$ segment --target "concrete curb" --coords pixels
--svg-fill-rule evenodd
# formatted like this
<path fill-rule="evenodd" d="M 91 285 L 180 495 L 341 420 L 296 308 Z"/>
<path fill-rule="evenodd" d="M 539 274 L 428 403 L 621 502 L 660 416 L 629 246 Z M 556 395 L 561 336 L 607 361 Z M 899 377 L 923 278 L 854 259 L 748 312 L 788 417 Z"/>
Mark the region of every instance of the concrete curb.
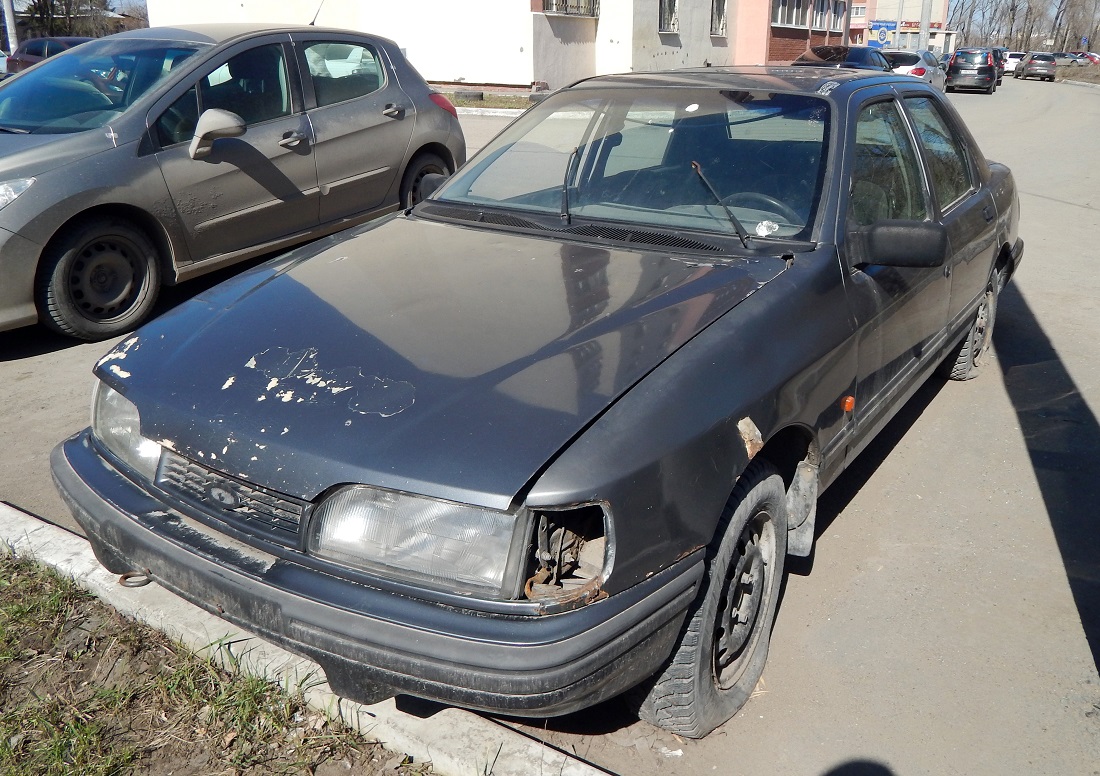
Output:
<path fill-rule="evenodd" d="M 456 109 L 459 115 L 491 116 L 504 117 L 513 117 L 521 115 L 526 109 L 488 108 L 478 108 L 458 107 Z"/>
<path fill-rule="evenodd" d="M 223 665 L 274 681 L 291 691 L 300 690 L 313 708 L 379 742 L 396 753 L 411 755 L 416 762 L 432 761 L 434 772 L 448 776 L 526 776 L 544 773 L 565 776 L 596 776 L 606 773 L 474 713 L 447 707 L 425 719 L 397 710 L 393 698 L 370 707 L 343 699 L 331 691 L 318 665 L 241 630 L 155 585 L 138 588 L 123 588 L 98 562 L 85 539 L 0 502 L 0 540 L 20 556 L 30 557 L 57 570 L 127 616 L 162 631 L 202 655 L 211 657 Z"/>

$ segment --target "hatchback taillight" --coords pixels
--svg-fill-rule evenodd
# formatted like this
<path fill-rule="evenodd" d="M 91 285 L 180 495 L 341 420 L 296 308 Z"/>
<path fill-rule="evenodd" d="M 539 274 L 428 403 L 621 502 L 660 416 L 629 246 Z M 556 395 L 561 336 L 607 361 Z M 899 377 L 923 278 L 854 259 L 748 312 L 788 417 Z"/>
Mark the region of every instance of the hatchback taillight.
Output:
<path fill-rule="evenodd" d="M 457 111 L 453 104 L 442 94 L 433 92 L 429 94 L 430 100 L 438 106 L 449 113 L 457 119 L 458 118 Z"/>
<path fill-rule="evenodd" d="M 987 63 L 990 67 L 994 65 L 994 61 L 993 56 L 991 52 L 987 52 Z"/>
<path fill-rule="evenodd" d="M 915 67 L 911 72 L 912 75 L 917 76 L 924 76 L 927 72 L 925 68 L 921 67 Z"/>

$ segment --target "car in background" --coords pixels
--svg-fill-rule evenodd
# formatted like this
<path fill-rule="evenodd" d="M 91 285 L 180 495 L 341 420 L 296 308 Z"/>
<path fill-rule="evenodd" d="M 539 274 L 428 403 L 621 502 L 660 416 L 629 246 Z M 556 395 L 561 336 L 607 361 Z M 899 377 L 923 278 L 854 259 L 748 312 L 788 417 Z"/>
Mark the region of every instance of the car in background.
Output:
<path fill-rule="evenodd" d="M 998 72 L 997 85 L 1001 85 L 1007 64 L 1007 58 L 1009 51 L 1006 47 L 992 47 L 991 49 Z"/>
<path fill-rule="evenodd" d="M 936 55 L 926 50 L 916 50 L 882 49 L 880 52 L 890 65 L 894 73 L 911 75 L 931 84 L 942 91 L 945 89 L 946 75 Z"/>
<path fill-rule="evenodd" d="M 45 59 L 55 56 L 76 46 L 95 39 L 88 37 L 68 36 L 70 37 L 47 37 L 27 39 L 20 43 L 14 52 L 6 57 L 6 73 L 17 73 Z"/>
<path fill-rule="evenodd" d="M 980 90 L 988 94 L 995 93 L 1000 76 L 994 54 L 990 48 L 960 48 L 954 52 L 947 67 L 945 88 L 947 92 L 959 89 Z"/>
<path fill-rule="evenodd" d="M 86 340 L 106 338 L 135 327 L 150 314 L 161 284 L 179 282 L 257 255 L 288 247 L 417 203 L 424 175 L 453 172 L 465 159 L 465 144 L 455 108 L 423 80 L 392 41 L 365 34 L 321 28 L 227 24 L 135 30 L 84 43 L 0 84 L 0 331 L 39 322 L 58 332 Z"/>
<path fill-rule="evenodd" d="M 1100 55 L 1095 52 L 1076 51 L 1078 52 L 1070 52 L 1078 57 L 1088 60 L 1088 64 L 1100 64 Z"/>
<path fill-rule="evenodd" d="M 1013 51 L 1009 51 L 1006 57 L 1005 66 L 1005 72 L 1014 72 L 1019 63 L 1027 53 L 1025 52 Z"/>
<path fill-rule="evenodd" d="M 1041 80 L 1054 81 L 1057 74 L 1057 64 L 1053 54 L 1044 52 L 1028 52 L 1014 70 L 1013 77 L 1017 79 L 1039 78 Z"/>
<path fill-rule="evenodd" d="M 708 68 L 591 77 L 554 93 L 516 119 L 427 199 L 401 214 L 334 235 L 248 271 L 146 325 L 99 360 L 91 427 L 62 442 L 50 456 L 55 482 L 105 568 L 133 583 L 153 581 L 240 626 L 318 661 L 335 693 L 368 704 L 401 693 L 510 716 L 558 717 L 632 689 L 641 717 L 680 736 L 703 737 L 751 701 L 765 665 L 788 558 L 813 552 L 817 498 L 933 373 L 964 381 L 989 366 L 998 295 L 1022 258 L 1016 185 L 1007 166 L 988 161 L 942 92 L 907 75 L 801 67 Z"/>
<path fill-rule="evenodd" d="M 1091 63 L 1086 58 L 1067 52 L 1051 52 L 1058 66 L 1079 67 L 1087 65 Z"/>
<path fill-rule="evenodd" d="M 889 72 L 893 69 L 877 48 L 861 46 L 819 45 L 810 48 L 790 64 L 797 66 L 812 66 L 836 68 L 853 68 Z"/>

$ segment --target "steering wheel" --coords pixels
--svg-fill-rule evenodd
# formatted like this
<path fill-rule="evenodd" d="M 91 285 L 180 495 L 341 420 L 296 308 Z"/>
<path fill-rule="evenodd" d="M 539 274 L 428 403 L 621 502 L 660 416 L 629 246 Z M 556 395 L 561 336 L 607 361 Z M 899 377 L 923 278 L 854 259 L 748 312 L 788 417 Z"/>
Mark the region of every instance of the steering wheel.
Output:
<path fill-rule="evenodd" d="M 788 205 L 775 197 L 759 192 L 746 191 L 733 193 L 722 200 L 725 205 L 739 205 L 743 206 L 762 205 L 767 209 L 784 217 L 790 224 L 802 224 L 801 216 Z"/>

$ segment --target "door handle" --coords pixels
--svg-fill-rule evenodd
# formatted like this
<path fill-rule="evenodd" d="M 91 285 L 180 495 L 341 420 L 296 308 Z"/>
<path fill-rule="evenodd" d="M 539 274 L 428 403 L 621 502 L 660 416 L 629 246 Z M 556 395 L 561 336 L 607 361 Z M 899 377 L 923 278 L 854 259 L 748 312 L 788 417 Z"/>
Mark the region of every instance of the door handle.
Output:
<path fill-rule="evenodd" d="M 290 131 L 285 133 L 282 139 L 278 141 L 279 145 L 286 148 L 292 148 L 298 145 L 302 141 L 306 139 L 306 135 L 297 131 Z"/>
<path fill-rule="evenodd" d="M 991 208 L 991 207 L 987 205 L 982 210 L 982 214 L 986 222 L 990 222 L 994 220 L 995 214 Z"/>
<path fill-rule="evenodd" d="M 393 103 L 388 103 L 382 111 L 382 115 L 392 118 L 403 118 L 405 111 L 404 106 Z"/>

